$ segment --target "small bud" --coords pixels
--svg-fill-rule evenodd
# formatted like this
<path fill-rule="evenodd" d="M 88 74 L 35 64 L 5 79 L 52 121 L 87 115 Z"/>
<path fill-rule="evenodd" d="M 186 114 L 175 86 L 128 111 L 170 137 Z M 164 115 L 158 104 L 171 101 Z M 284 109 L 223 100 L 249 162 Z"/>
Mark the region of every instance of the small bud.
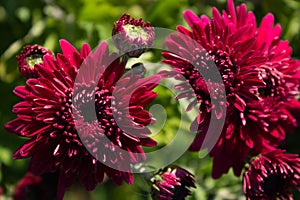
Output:
<path fill-rule="evenodd" d="M 21 52 L 22 53 L 18 56 L 16 56 L 16 58 L 18 62 L 19 70 L 22 75 L 27 78 L 36 77 L 35 67 L 35 64 L 38 64 L 43 63 L 43 56 L 46 55 L 53 55 L 52 52 L 45 48 L 37 44 L 31 46 L 29 45 L 25 46 Z"/>
<path fill-rule="evenodd" d="M 166 167 L 154 175 L 150 180 L 152 183 L 152 188 L 151 192 L 152 196 L 152 199 L 157 200 L 168 200 L 185 199 L 186 196 L 191 195 L 190 187 L 191 188 L 192 187 L 196 188 L 195 183 L 194 176 L 186 170 L 182 168 L 178 167 Z"/>
<path fill-rule="evenodd" d="M 151 27 L 149 22 L 144 22 L 141 18 L 138 20 L 131 18 L 133 19 L 131 19 L 129 14 L 124 14 L 118 21 L 114 23 L 114 26 L 112 34 L 115 45 L 119 50 L 120 52 L 125 54 L 129 56 L 130 57 L 138 57 L 149 48 L 151 47 L 154 39 L 154 31 L 153 27 Z"/>

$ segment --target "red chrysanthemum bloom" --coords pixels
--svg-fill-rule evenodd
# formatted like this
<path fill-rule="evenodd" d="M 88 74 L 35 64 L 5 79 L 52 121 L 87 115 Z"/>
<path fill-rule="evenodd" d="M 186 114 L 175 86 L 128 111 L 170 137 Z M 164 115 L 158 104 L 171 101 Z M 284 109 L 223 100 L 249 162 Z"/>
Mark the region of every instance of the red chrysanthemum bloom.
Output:
<path fill-rule="evenodd" d="M 18 117 L 4 125 L 7 130 L 16 134 L 30 139 L 14 153 L 14 159 L 20 159 L 30 157 L 29 171 L 38 175 L 59 170 L 58 193 L 58 199 L 62 199 L 65 189 L 71 185 L 78 174 L 80 182 L 89 190 L 94 189 L 98 183 L 102 182 L 104 173 L 117 184 L 121 184 L 123 179 L 130 184 L 134 181 L 130 168 L 130 164 L 145 160 L 144 152 L 141 146 L 153 146 L 157 143 L 147 136 L 151 133 L 146 125 L 150 124 L 153 120 L 149 112 L 143 109 L 157 96 L 152 90 L 160 80 L 159 75 L 146 78 L 142 78 L 137 73 L 133 78 L 131 75 L 123 77 L 125 69 L 125 63 L 120 61 L 117 54 L 109 54 L 107 44 L 102 42 L 93 55 L 88 44 L 83 45 L 80 53 L 70 44 L 64 40 L 60 40 L 63 54 L 58 54 L 56 58 L 49 56 L 44 56 L 44 63 L 35 66 L 39 78 L 28 79 L 25 86 L 19 86 L 15 88 L 14 92 L 22 101 L 13 107 L 13 111 Z"/>
<path fill-rule="evenodd" d="M 23 178 L 17 183 L 15 191 L 13 196 L 15 200 L 41 200 L 39 199 L 51 200 L 55 199 L 56 184 L 55 175 L 53 174 L 47 174 L 43 177 L 37 176 L 29 172 L 27 172 Z"/>
<path fill-rule="evenodd" d="M 16 58 L 18 61 L 19 70 L 21 74 L 25 77 L 29 78 L 32 77 L 36 77 L 37 74 L 35 70 L 35 64 L 39 64 L 43 62 L 43 56 L 47 55 L 52 56 L 52 52 L 45 48 L 37 44 L 31 46 L 29 45 L 25 46 L 21 52 L 22 53 L 18 56 L 16 56 Z"/>
<path fill-rule="evenodd" d="M 261 154 L 252 161 L 249 167 L 246 171 L 243 178 L 243 182 L 244 192 L 248 200 L 258 199 L 263 200 L 292 200 L 293 198 L 290 192 L 291 188 L 300 191 L 299 185 L 300 183 L 300 159 L 297 154 L 285 154 L 285 150 L 275 150 L 265 154 Z"/>
<path fill-rule="evenodd" d="M 191 188 L 192 187 L 196 188 L 195 183 L 194 177 L 191 173 L 184 169 L 180 167 L 167 167 L 163 169 L 162 169 L 151 178 L 152 186 L 151 190 L 152 198 L 155 200 L 181 200 L 185 199 L 186 196 L 191 195 L 190 187 Z"/>
<path fill-rule="evenodd" d="M 112 33 L 113 39 L 115 46 L 119 49 L 121 53 L 124 53 L 130 57 L 138 57 L 149 48 L 151 47 L 153 42 L 155 33 L 153 27 L 151 27 L 149 22 L 144 22 L 141 18 L 138 20 L 131 18 L 129 14 L 123 14 L 118 21 L 114 23 L 114 27 Z"/>
<path fill-rule="evenodd" d="M 174 70 L 183 75 L 194 91 L 193 93 L 184 91 L 178 98 L 190 98 L 197 97 L 195 101 L 190 104 L 189 108 L 200 103 L 199 113 L 191 127 L 192 130 L 201 130 L 190 147 L 190 151 L 199 151 L 205 137 L 215 138 L 206 134 L 212 115 L 217 119 L 225 118 L 225 123 L 219 139 L 210 154 L 214 158 L 213 177 L 217 178 L 228 171 L 233 166 L 234 173 L 239 176 L 249 153 L 253 155 L 263 152 L 267 152 L 274 149 L 285 140 L 285 133 L 296 126 L 296 121 L 286 106 L 289 101 L 293 101 L 298 93 L 299 79 L 297 72 L 300 62 L 291 59 L 292 50 L 287 41 L 280 40 L 281 29 L 280 25 L 274 25 L 274 18 L 272 14 L 267 14 L 263 19 L 259 27 L 256 26 L 256 18 L 252 12 L 247 12 L 245 3 L 235 8 L 232 0 L 229 0 L 227 11 L 220 12 L 214 7 L 212 11 L 212 20 L 205 16 L 199 17 L 189 10 L 184 12 L 184 16 L 191 29 L 191 31 L 181 26 L 177 27 L 178 34 L 171 34 L 166 41 L 167 51 L 162 54 L 166 58 L 163 62 L 173 66 Z M 211 67 L 211 61 L 215 64 L 221 76 L 223 83 L 214 82 Z M 222 99 L 222 93 L 218 92 L 222 83 L 226 92 L 226 102 L 222 101 L 212 105 L 212 100 Z M 185 90 L 185 86 L 179 85 L 178 89 Z M 222 109 L 222 105 L 226 105 L 226 112 Z M 210 111 L 214 108 L 214 112 Z"/>

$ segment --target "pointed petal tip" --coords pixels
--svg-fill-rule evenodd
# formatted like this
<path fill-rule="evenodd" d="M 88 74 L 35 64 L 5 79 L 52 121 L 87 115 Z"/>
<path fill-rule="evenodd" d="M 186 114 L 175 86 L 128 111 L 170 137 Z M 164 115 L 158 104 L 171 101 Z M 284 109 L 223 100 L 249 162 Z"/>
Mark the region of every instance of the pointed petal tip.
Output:
<path fill-rule="evenodd" d="M 60 46 L 68 45 L 72 45 L 65 39 L 60 39 L 59 42 Z"/>
<path fill-rule="evenodd" d="M 186 20 L 190 27 L 192 27 L 192 25 L 196 22 L 200 20 L 198 16 L 192 11 L 188 9 L 189 10 L 185 10 L 183 14 L 185 19 L 186 19 Z"/>
<path fill-rule="evenodd" d="M 88 57 L 92 51 L 91 52 L 91 48 L 89 44 L 85 43 L 82 45 L 82 47 L 80 53 L 80 55 L 84 58 Z"/>
<path fill-rule="evenodd" d="M 63 52 L 63 54 L 69 54 L 73 56 L 74 51 L 75 52 L 78 53 L 78 51 L 76 49 L 71 43 L 64 39 L 60 39 L 59 42 L 61 48 Z"/>
<path fill-rule="evenodd" d="M 232 17 L 234 23 L 235 21 L 236 23 L 236 15 L 234 1 L 232 0 L 228 0 L 227 5 L 227 10 L 228 14 Z"/>

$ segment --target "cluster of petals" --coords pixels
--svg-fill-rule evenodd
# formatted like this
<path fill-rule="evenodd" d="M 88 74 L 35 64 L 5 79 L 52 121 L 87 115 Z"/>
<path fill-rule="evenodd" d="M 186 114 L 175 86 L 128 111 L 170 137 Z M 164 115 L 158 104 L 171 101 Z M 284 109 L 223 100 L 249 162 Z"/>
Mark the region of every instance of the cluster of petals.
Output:
<path fill-rule="evenodd" d="M 160 82 L 160 76 L 156 75 L 144 79 L 138 74 L 130 74 L 124 75 L 126 63 L 120 59 L 117 53 L 108 54 L 108 44 L 102 41 L 93 54 L 89 45 L 84 44 L 79 52 L 67 41 L 61 39 L 60 44 L 63 53 L 55 56 L 43 55 L 43 62 L 34 66 L 37 77 L 28 79 L 25 86 L 17 86 L 14 90 L 14 94 L 20 98 L 20 102 L 13 107 L 13 111 L 18 117 L 4 125 L 8 131 L 29 139 L 13 155 L 15 159 L 21 159 L 31 157 L 28 170 L 36 175 L 40 175 L 49 172 L 59 172 L 57 199 L 62 199 L 66 188 L 72 185 L 78 175 L 80 181 L 88 191 L 93 190 L 98 183 L 102 182 L 105 174 L 116 183 L 120 185 L 124 179 L 129 184 L 133 183 L 133 176 L 131 172 L 131 164 L 143 161 L 145 156 L 142 146 L 153 146 L 157 143 L 149 137 L 150 131 L 146 126 L 154 121 L 150 113 L 143 109 L 157 96 L 152 90 Z"/>
<path fill-rule="evenodd" d="M 274 17 L 271 13 L 266 15 L 258 27 L 253 12 L 248 11 L 245 4 L 235 7 L 232 0 L 228 0 L 227 10 L 220 12 L 215 8 L 212 9 L 212 19 L 204 15 L 199 17 L 189 10 L 184 12 L 184 16 L 191 30 L 181 26 L 177 26 L 177 33 L 171 34 L 165 43 L 168 51 L 163 53 L 165 63 L 172 66 L 175 72 L 174 78 L 184 77 L 186 83 L 192 87 L 193 91 L 186 91 L 184 84 L 176 87 L 183 91 L 178 97 L 192 100 L 189 107 L 199 106 L 199 112 L 190 129 L 199 132 L 190 148 L 191 152 L 206 148 L 203 144 L 205 138 L 215 138 L 219 134 L 207 135 L 211 118 L 217 119 L 224 119 L 225 123 L 220 136 L 210 154 L 213 158 L 213 177 L 218 178 L 232 167 L 235 175 L 239 176 L 248 157 L 274 150 L 285 141 L 286 133 L 292 131 L 297 125 L 296 117 L 300 107 L 296 98 L 299 92 L 299 70 L 300 62 L 291 58 L 292 50 L 287 41 L 280 40 L 281 30 L 280 24 L 274 25 Z M 221 76 L 223 82 L 219 82 L 214 79 L 213 65 L 217 68 L 217 76 Z M 221 92 L 224 87 L 225 94 Z"/>
<path fill-rule="evenodd" d="M 286 154 L 284 150 L 277 150 L 272 151 L 265 154 L 261 154 L 253 160 L 245 173 L 243 178 L 244 192 L 246 195 L 247 200 L 258 199 L 271 199 L 288 200 L 292 200 L 293 196 L 290 190 L 292 189 L 300 191 L 299 185 L 300 183 L 300 159 L 297 154 Z"/>

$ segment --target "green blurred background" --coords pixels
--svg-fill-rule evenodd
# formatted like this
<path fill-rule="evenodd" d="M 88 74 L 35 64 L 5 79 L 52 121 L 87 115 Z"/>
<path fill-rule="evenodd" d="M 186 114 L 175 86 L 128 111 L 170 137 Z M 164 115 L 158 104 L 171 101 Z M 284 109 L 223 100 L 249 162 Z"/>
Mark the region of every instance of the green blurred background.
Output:
<path fill-rule="evenodd" d="M 7 132 L 3 128 L 4 124 L 15 117 L 11 111 L 12 106 L 19 101 L 11 92 L 15 86 L 24 84 L 25 80 L 20 76 L 15 56 L 19 54 L 23 46 L 29 44 L 39 44 L 55 52 L 60 52 L 58 40 L 62 38 L 66 39 L 79 49 L 83 43 L 89 43 L 93 49 L 100 41 L 110 38 L 113 24 L 125 12 L 136 18 L 142 18 L 146 21 L 150 21 L 153 26 L 167 28 L 175 30 L 176 25 L 182 24 L 186 25 L 183 19 L 182 12 L 186 9 L 190 9 L 199 15 L 204 14 L 211 16 L 212 5 L 223 10 L 226 6 L 226 0 L 121 0 L 46 0 L 42 1 L 26 0 L 0 0 L 0 37 L 1 41 L 0 50 L 0 136 L 0 185 L 4 190 L 5 196 L 9 197 L 13 192 L 16 183 L 25 173 L 28 160 L 20 160 L 16 161 L 12 159 L 12 154 L 16 148 L 22 144 L 25 140 Z M 189 199 L 207 199 L 226 200 L 244 199 L 242 191 L 241 179 L 234 177 L 232 172 L 215 181 L 210 177 L 211 171 L 211 159 L 207 157 L 200 159 L 197 153 L 187 153 L 175 162 L 196 174 L 197 180 L 197 188 Z M 275 16 L 275 21 L 281 24 L 283 30 L 282 39 L 289 40 L 293 50 L 293 57 L 300 59 L 300 1 L 292 0 L 253 0 L 251 1 L 235 1 L 236 4 L 246 3 L 249 10 L 255 12 L 258 24 L 264 15 L 271 11 Z M 99 185 L 92 193 L 87 193 L 79 183 L 75 183 L 67 192 L 65 196 L 66 200 L 88 199 L 95 200 L 118 199 L 129 200 L 150 199 L 146 182 L 137 174 L 134 185 L 130 186 L 124 184 L 118 187 L 109 180 Z M 168 119 L 160 133 L 156 137 L 161 146 L 169 142 L 178 128 L 180 120 L 180 113 L 173 94 L 161 86 L 155 90 L 161 94 L 154 102 L 162 105 L 168 114 Z M 292 153 L 299 153 L 300 134 L 298 129 L 297 133 L 289 135 L 285 147 Z M 149 52 L 146 59 L 154 61 L 160 59 L 157 54 Z M 300 199 L 298 193 L 295 199 Z"/>

